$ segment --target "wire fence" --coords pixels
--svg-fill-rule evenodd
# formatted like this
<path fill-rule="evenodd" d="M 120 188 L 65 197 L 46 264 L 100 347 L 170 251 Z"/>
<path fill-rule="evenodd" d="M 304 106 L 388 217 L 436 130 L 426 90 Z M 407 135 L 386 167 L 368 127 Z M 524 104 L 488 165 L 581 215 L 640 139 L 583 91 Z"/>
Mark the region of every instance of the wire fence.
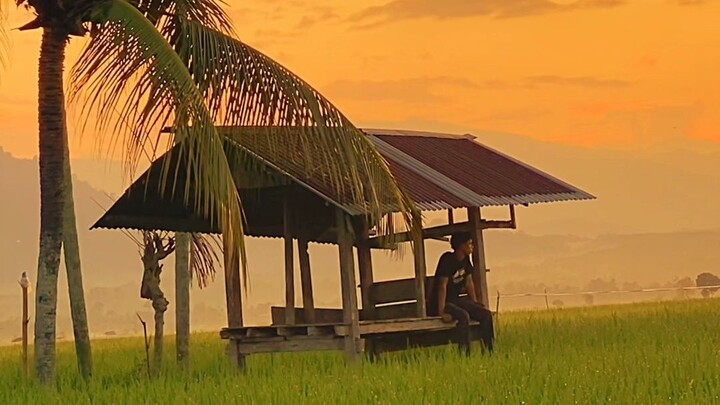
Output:
<path fill-rule="evenodd" d="M 543 292 L 527 293 L 522 293 L 502 294 L 498 289 L 496 297 L 496 312 L 499 312 L 501 302 L 501 298 L 545 297 L 545 305 L 548 310 L 550 307 L 549 297 L 585 297 L 590 296 L 618 294 L 664 292 L 697 291 L 715 291 L 720 290 L 720 285 L 713 285 L 711 286 L 673 287 L 647 288 L 624 290 L 605 290 L 591 291 L 569 292 L 548 292 L 546 288 Z"/>

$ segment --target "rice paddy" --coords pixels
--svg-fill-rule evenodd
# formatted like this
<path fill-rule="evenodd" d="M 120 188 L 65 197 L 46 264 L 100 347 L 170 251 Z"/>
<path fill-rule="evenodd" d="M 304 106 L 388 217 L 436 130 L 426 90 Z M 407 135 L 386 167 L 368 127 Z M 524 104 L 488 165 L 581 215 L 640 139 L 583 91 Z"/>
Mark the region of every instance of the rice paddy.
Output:
<path fill-rule="evenodd" d="M 103 404 L 306 403 L 330 404 L 345 403 L 500 403 L 521 404 L 593 403 L 676 404 L 720 403 L 720 299 L 699 299 L 683 301 L 500 314 L 497 324 L 497 350 L 493 357 L 480 356 L 463 357 L 451 346 L 385 354 L 375 363 L 364 361 L 356 366 L 345 366 L 341 352 L 258 355 L 248 358 L 246 370 L 240 374 L 225 360 L 225 344 L 216 333 L 192 335 L 192 368 L 186 373 L 175 367 L 173 337 L 167 339 L 165 368 L 148 378 L 142 337 L 94 341 L 95 374 L 90 383 L 84 383 L 77 373 L 72 342 L 58 345 L 58 387 L 45 388 L 33 381 L 26 382 L 22 374 L 20 346 L 0 347 L 0 404 L 98 403 Z"/>

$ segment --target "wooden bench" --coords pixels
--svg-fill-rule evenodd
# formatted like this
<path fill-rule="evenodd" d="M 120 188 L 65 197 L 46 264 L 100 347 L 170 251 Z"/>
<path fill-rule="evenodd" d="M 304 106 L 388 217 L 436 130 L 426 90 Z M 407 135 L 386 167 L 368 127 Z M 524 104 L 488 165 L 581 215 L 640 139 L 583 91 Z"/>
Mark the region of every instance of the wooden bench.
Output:
<path fill-rule="evenodd" d="M 455 323 L 445 323 L 438 317 L 417 318 L 416 309 L 415 280 L 411 278 L 373 283 L 369 292 L 371 301 L 376 305 L 373 311 L 360 310 L 360 333 L 365 342 L 366 351 L 372 358 L 382 352 L 407 349 L 409 347 L 423 347 L 449 344 L 456 340 Z M 315 308 L 316 323 L 342 323 L 342 310 L 334 308 Z M 271 307 L 271 312 L 273 325 L 280 326 L 285 322 L 285 307 Z M 479 340 L 479 323 L 472 321 L 470 326 L 471 340 Z M 295 308 L 295 318 L 298 323 L 306 323 L 303 308 Z M 430 294 L 434 277 L 426 277 L 426 294 Z"/>

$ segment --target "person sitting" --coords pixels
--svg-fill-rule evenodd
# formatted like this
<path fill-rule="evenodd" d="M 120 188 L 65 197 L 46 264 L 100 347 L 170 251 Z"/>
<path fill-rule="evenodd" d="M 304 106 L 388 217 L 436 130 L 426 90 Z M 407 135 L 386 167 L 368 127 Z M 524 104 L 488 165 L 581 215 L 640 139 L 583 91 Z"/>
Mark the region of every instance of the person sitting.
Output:
<path fill-rule="evenodd" d="M 480 322 L 480 335 L 483 346 L 491 354 L 493 350 L 494 332 L 492 313 L 481 304 L 477 296 L 472 276 L 474 270 L 470 260 L 474 247 L 470 232 L 457 232 L 452 235 L 450 243 L 453 251 L 444 253 L 440 258 L 437 265 L 434 282 L 429 296 L 428 309 L 428 314 L 434 316 L 441 316 L 444 322 L 457 321 L 458 345 L 466 354 L 470 355 L 470 331 L 469 324 L 471 319 Z M 460 297 L 460 292 L 467 290 L 468 297 Z"/>

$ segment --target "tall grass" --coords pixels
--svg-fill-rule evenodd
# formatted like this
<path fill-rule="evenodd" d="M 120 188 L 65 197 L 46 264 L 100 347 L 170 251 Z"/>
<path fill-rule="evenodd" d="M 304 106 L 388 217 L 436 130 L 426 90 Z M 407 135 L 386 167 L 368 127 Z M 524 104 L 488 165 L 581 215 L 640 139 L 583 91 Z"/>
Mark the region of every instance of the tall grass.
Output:
<path fill-rule="evenodd" d="M 453 346 L 386 354 L 376 363 L 365 362 L 355 367 L 345 367 L 341 353 L 311 353 L 259 355 L 249 357 L 245 373 L 238 374 L 224 357 L 225 344 L 214 334 L 199 334 L 192 337 L 191 371 L 184 373 L 175 367 L 173 339 L 168 339 L 166 366 L 156 377 L 148 378 L 145 368 L 142 338 L 110 339 L 95 342 L 95 376 L 88 385 L 77 374 L 72 344 L 60 344 L 58 352 L 58 383 L 56 388 L 44 388 L 33 382 L 25 382 L 21 372 L 19 347 L 0 348 L 0 404 L 29 403 L 109 404 L 204 403 L 465 403 L 469 402 L 546 404 L 569 403 L 642 403 L 720 403 L 720 299 L 501 314 L 497 327 L 498 337 L 496 354 L 492 357 L 461 357 Z"/>

